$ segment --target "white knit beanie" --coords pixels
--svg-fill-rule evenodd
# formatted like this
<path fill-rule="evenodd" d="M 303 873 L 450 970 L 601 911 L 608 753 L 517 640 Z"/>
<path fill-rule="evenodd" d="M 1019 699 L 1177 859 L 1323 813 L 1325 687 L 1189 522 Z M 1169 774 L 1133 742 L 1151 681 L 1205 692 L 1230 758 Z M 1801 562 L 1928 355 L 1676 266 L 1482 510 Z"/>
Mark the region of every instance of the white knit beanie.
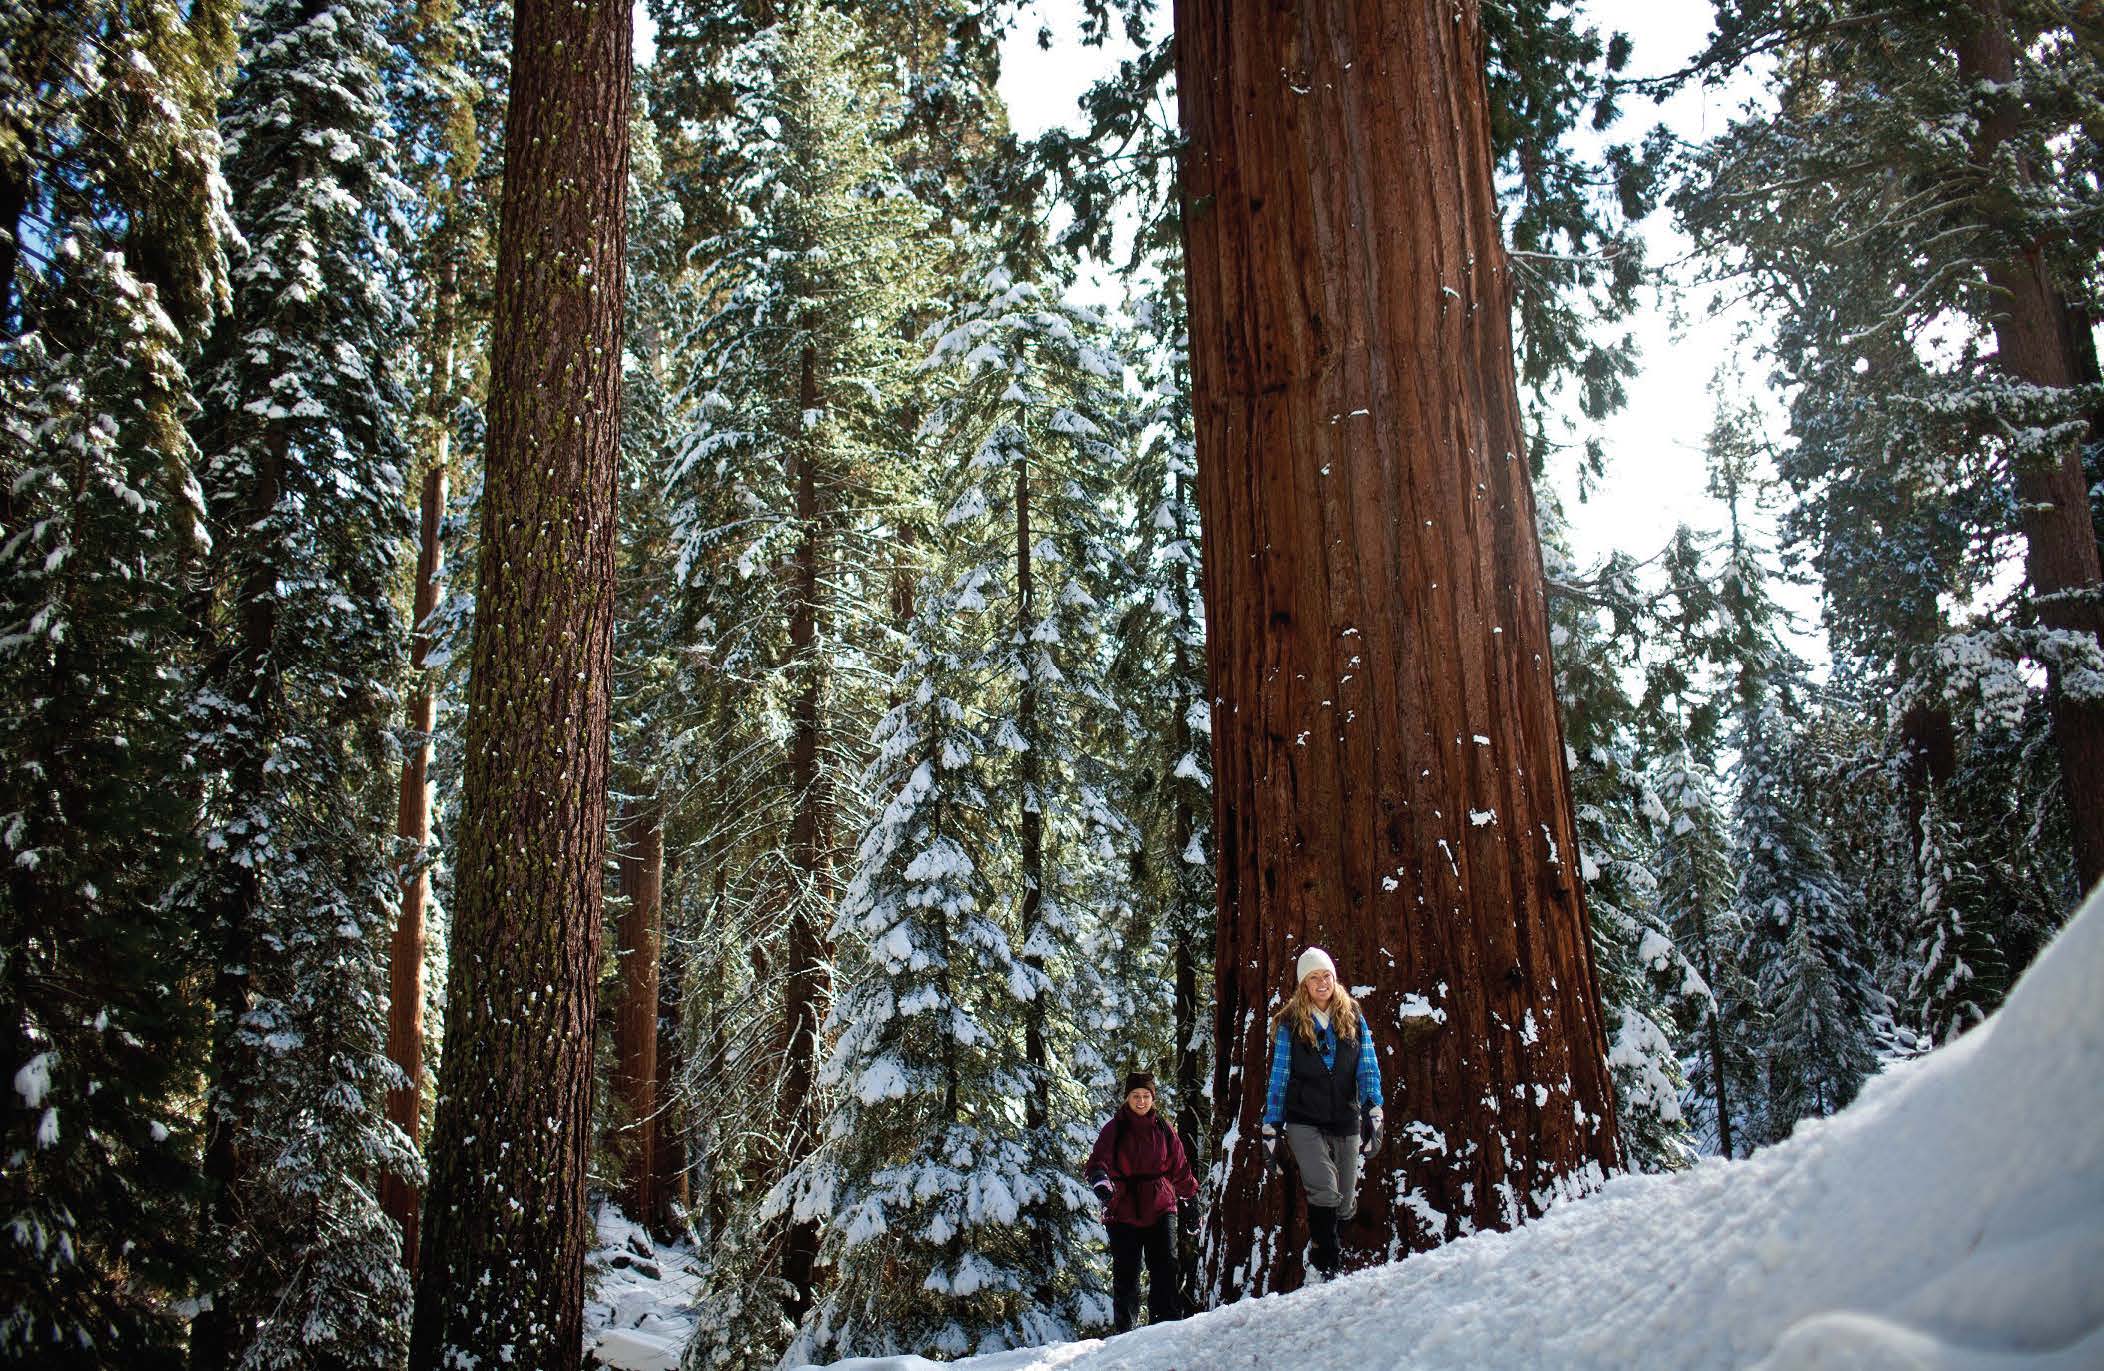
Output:
<path fill-rule="evenodd" d="M 1299 956 L 1296 967 L 1296 986 L 1305 981 L 1308 976 L 1318 970 L 1328 970 L 1334 978 L 1336 971 L 1335 965 L 1329 954 L 1319 947 L 1310 947 Z"/>

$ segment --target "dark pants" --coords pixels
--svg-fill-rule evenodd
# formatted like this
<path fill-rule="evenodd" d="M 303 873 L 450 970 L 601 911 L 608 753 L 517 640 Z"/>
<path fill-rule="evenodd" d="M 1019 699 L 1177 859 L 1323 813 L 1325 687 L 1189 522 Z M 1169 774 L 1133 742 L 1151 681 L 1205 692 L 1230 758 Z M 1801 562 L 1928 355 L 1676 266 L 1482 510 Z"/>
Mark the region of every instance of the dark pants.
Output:
<path fill-rule="evenodd" d="M 1149 1275 L 1149 1314 L 1151 1323 L 1169 1322 L 1181 1316 L 1179 1285 L 1176 1263 L 1174 1213 L 1172 1209 L 1147 1228 L 1113 1221 L 1107 1224 L 1112 1262 L 1115 1329 L 1121 1333 L 1131 1330 L 1137 1314 L 1140 1267 L 1143 1252 Z"/>

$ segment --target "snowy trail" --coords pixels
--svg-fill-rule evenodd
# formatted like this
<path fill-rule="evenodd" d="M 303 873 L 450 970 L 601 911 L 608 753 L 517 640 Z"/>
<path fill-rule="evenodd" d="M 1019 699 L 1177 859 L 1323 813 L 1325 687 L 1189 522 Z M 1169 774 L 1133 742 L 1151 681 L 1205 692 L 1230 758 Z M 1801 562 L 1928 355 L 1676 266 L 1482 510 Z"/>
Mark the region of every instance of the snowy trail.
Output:
<path fill-rule="evenodd" d="M 1549 1366 L 1957 1371 L 1957 1367 L 2059 1371 L 2104 1368 L 2104 893 L 2093 897 L 1989 1022 L 1952 1046 L 1876 1078 L 1852 1107 L 1743 1162 L 1710 1162 L 1680 1176 L 1626 1177 L 1514 1234 L 1487 1234 L 1309 1291 L 1252 1300 L 1118 1338 L 994 1354 L 949 1365 L 980 1371 L 1261 1371 L 1303 1363 L 1334 1371 Z M 834 1371 L 930 1371 L 937 1364 L 910 1357 L 843 1360 Z"/>

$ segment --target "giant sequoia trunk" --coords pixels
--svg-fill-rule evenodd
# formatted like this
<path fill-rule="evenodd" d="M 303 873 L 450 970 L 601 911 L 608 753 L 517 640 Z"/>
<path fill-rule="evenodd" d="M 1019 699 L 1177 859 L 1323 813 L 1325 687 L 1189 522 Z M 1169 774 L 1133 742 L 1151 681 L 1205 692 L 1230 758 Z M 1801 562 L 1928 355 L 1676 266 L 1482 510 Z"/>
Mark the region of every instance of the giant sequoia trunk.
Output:
<path fill-rule="evenodd" d="M 2017 457 L 2016 486 L 2027 547 L 2025 567 L 2042 625 L 2104 642 L 2104 581 L 2078 438 L 2071 436 Z M 2043 243 L 2032 242 L 2006 257 L 1986 263 L 1985 276 L 1995 298 L 1991 319 L 1999 365 L 2013 380 L 2062 391 L 2076 384 L 2078 365 L 2064 297 L 2052 277 Z M 2074 840 L 2075 863 L 2085 889 L 2104 878 L 2104 704 L 2071 696 L 2060 688 L 2060 672 L 2053 673 L 2052 720 Z M 1974 139 L 1973 160 L 1983 168 L 1993 164 L 2017 129 L 2019 92 L 2014 83 L 2014 41 L 2001 0 L 1973 0 L 1971 17 L 1956 44 L 1958 71 L 1966 85 L 1987 81 L 1998 92 Z"/>
<path fill-rule="evenodd" d="M 580 1364 L 587 1227 L 585 1196 L 606 802 L 619 374 L 632 25 L 628 6 L 608 0 L 519 0 L 515 15 L 474 642 L 469 693 L 452 965 L 412 1341 L 412 1365 L 422 1371 L 464 1364 L 570 1368 Z"/>
<path fill-rule="evenodd" d="M 1613 1103 L 1576 859 L 1572 802 L 1549 659 L 1542 570 L 1512 366 L 1507 266 L 1495 216 L 1481 39 L 1475 0 L 1315 0 L 1292 6 L 1178 0 L 1176 34 L 1183 122 L 1191 342 L 1213 707 L 1219 876 L 1215 1096 L 1230 1148 L 1217 1167 L 1204 1279 L 1218 1299 L 1277 1288 L 1300 1272 L 1300 1234 L 1276 1238 L 1285 1208 L 1256 1146 L 1268 1060 L 1267 1024 L 1307 943 L 1327 946 L 1368 1012 L 1393 1111 L 1386 1150 L 1369 1161 L 1349 1245 L 1388 1253 L 1429 1248 L 1467 1231 L 1518 1224 L 1556 1196 L 1595 1185 L 1619 1161 Z M 1420 996 L 1443 1020 L 1405 1042 L 1405 996 Z"/>

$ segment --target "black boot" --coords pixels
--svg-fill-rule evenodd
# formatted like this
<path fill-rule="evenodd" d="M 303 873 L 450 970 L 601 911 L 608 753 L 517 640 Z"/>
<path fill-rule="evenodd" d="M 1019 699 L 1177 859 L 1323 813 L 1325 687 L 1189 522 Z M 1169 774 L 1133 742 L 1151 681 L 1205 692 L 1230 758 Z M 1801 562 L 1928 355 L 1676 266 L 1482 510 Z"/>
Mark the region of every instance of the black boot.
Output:
<path fill-rule="evenodd" d="M 1317 1272 L 1325 1280 L 1333 1278 L 1338 1274 L 1341 1262 L 1338 1234 L 1338 1210 L 1333 1207 L 1321 1207 L 1310 1204 L 1307 1209 L 1308 1224 L 1312 1245 L 1312 1261 Z"/>

